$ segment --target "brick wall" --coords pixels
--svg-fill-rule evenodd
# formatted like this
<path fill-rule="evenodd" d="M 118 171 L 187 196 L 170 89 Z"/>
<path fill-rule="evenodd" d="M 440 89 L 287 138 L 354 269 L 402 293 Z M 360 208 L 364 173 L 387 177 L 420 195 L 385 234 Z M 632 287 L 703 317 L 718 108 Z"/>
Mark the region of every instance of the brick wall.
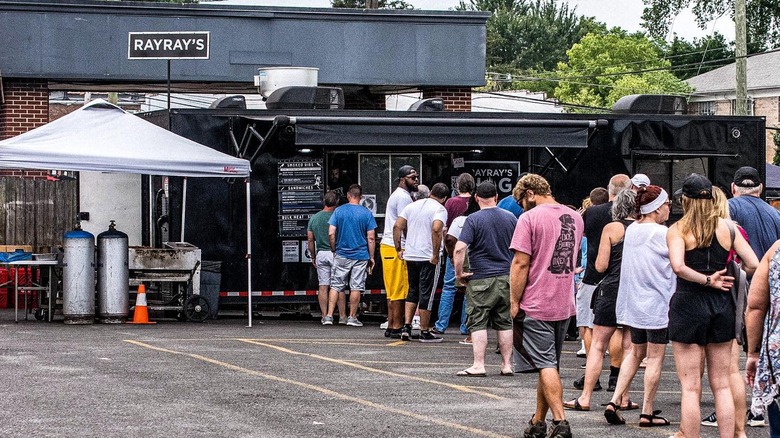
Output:
<path fill-rule="evenodd" d="M 424 88 L 422 91 L 422 98 L 425 99 L 439 97 L 444 99 L 445 111 L 454 112 L 471 112 L 471 89 L 467 87 L 453 87 L 449 88 L 445 87 L 436 87 L 434 88 Z"/>
<path fill-rule="evenodd" d="M 766 118 L 766 127 L 780 127 L 780 98 L 776 97 L 767 97 L 765 98 L 759 98 L 755 99 L 754 115 L 763 116 Z M 774 157 L 776 148 L 772 138 L 775 131 L 773 130 L 766 130 L 766 161 L 771 163 Z"/>
<path fill-rule="evenodd" d="M 26 79 L 3 79 L 3 96 L 4 102 L 0 103 L 0 141 L 23 133 L 43 125 L 49 121 L 48 90 L 47 82 L 42 80 Z M 46 170 L 9 170 L 0 170 L 0 176 L 13 176 L 37 178 L 46 178 Z"/>

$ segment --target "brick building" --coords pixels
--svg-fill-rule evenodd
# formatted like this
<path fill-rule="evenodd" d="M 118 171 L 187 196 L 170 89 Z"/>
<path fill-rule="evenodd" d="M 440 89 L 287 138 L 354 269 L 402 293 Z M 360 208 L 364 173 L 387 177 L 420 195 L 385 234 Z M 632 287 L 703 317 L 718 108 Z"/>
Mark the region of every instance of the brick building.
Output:
<path fill-rule="evenodd" d="M 752 56 L 747 59 L 747 72 L 748 114 L 758 116 L 765 117 L 767 129 L 766 136 L 766 161 L 771 162 L 775 154 L 775 147 L 772 138 L 776 128 L 780 128 L 780 79 L 776 73 L 780 68 L 780 52 L 770 52 Z M 735 100 L 736 96 L 735 87 L 736 67 L 733 63 L 686 80 L 695 90 L 689 99 L 689 112 L 693 114 L 708 115 L 735 115 Z"/>

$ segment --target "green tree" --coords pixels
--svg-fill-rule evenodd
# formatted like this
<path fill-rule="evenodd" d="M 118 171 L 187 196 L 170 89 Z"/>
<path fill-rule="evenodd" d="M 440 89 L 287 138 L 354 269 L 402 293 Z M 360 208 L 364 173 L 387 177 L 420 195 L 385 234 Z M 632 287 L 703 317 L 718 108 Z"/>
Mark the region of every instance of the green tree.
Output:
<path fill-rule="evenodd" d="M 565 60 L 565 50 L 589 32 L 605 26 L 591 18 L 587 18 L 577 15 L 574 8 L 570 9 L 566 3 L 560 3 L 552 0 L 477 0 L 461 1 L 456 10 L 488 11 L 493 14 L 486 24 L 487 35 L 486 62 L 488 71 L 511 72 L 549 71 L 555 68 L 559 61 Z"/>
<path fill-rule="evenodd" d="M 679 78 L 683 80 L 712 70 L 734 61 L 734 53 L 733 44 L 727 43 L 723 35 L 717 32 L 710 36 L 699 38 L 695 38 L 690 42 L 675 35 L 671 43 L 661 42 L 659 47 L 664 58 L 671 62 L 673 73 Z"/>
<path fill-rule="evenodd" d="M 733 18 L 734 10 L 734 0 L 643 0 L 645 4 L 643 16 L 643 25 L 653 37 L 661 39 L 665 38 L 673 21 L 678 14 L 685 9 L 691 7 L 699 25 L 703 29 L 708 21 L 724 16 Z M 776 47 L 780 42 L 780 0 L 746 0 L 747 16 L 747 31 L 748 53 L 754 53 L 762 51 L 767 47 Z"/>
<path fill-rule="evenodd" d="M 347 8 L 366 9 L 366 0 L 331 0 L 331 6 L 334 8 Z M 378 5 L 380 9 L 414 9 L 414 6 L 402 0 L 379 0 Z"/>
<path fill-rule="evenodd" d="M 692 91 L 689 86 L 672 74 L 669 70 L 671 63 L 660 58 L 656 46 L 642 34 L 627 35 L 624 31 L 614 30 L 606 34 L 589 34 L 567 51 L 568 61 L 559 63 L 556 72 L 557 85 L 553 95 L 562 102 L 598 108 L 609 109 L 620 97 L 630 94 L 683 94 Z"/>
<path fill-rule="evenodd" d="M 775 154 L 772 161 L 772 164 L 776 165 L 780 165 L 780 131 L 775 130 L 772 137 L 775 148 Z"/>

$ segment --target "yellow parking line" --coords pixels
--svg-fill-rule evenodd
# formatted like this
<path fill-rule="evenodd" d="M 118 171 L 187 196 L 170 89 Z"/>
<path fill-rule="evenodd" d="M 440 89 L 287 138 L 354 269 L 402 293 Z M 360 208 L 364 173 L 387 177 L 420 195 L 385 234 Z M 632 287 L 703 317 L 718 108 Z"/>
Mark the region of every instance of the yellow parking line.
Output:
<path fill-rule="evenodd" d="M 363 370 L 394 377 L 398 377 L 446 387 L 464 392 L 478 394 L 496 400 L 504 400 L 506 398 L 487 392 L 476 390 L 469 386 L 459 385 L 403 374 L 391 372 L 375 368 L 365 366 L 351 362 L 308 353 L 299 352 L 282 347 L 251 339 L 238 339 L 239 341 L 267 347 L 290 354 L 301 355 L 321 360 L 349 366 Z"/>
<path fill-rule="evenodd" d="M 329 396 L 357 403 L 380 410 L 409 417 L 414 419 L 431 423 L 481 436 L 499 438 L 509 438 L 508 436 L 428 416 L 384 405 L 344 394 L 322 387 L 302 382 L 276 376 L 245 368 L 197 354 L 182 352 L 154 346 L 143 342 L 131 340 L 124 341 L 140 347 L 171 354 L 186 356 L 235 371 L 283 383 L 299 386 L 309 390 L 316 391 Z M 304 354 L 302 353 L 291 352 L 297 354 Z M 274 346 L 266 345 L 273 348 Z"/>

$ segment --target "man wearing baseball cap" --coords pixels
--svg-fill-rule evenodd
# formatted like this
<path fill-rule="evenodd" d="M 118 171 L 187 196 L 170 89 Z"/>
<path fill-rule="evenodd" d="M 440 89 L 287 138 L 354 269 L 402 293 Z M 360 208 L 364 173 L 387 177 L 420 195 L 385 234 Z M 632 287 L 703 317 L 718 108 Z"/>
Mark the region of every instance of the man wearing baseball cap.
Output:
<path fill-rule="evenodd" d="M 731 188 L 733 198 L 728 201 L 730 217 L 742 227 L 748 235 L 749 242 L 756 255 L 760 260 L 773 243 L 780 238 L 780 212 L 760 198 L 763 187 L 758 170 L 752 167 L 746 166 L 738 169 L 735 173 Z"/>

